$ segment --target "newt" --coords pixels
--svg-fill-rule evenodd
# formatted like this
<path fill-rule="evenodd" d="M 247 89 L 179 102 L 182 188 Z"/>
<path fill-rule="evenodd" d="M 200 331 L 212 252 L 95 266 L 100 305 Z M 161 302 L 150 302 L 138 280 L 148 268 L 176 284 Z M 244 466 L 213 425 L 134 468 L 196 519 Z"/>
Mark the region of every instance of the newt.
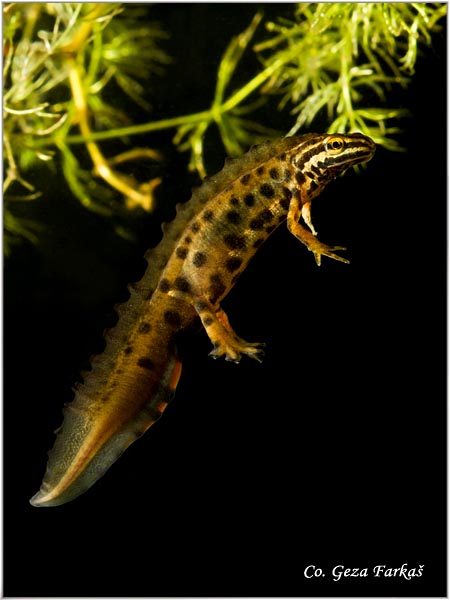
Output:
<path fill-rule="evenodd" d="M 285 222 L 289 231 L 312 252 L 318 266 L 324 256 L 348 264 L 337 252 L 345 250 L 342 246 L 330 246 L 319 241 L 311 219 L 311 202 L 329 182 L 352 166 L 370 160 L 375 152 L 375 142 L 360 133 L 346 134 L 308 134 L 283 138 L 253 147 L 239 159 L 226 159 L 223 170 L 208 178 L 194 191 L 189 201 L 178 205 L 174 221 L 163 225 L 163 240 L 145 255 L 148 265 L 142 280 L 129 286 L 130 299 L 117 307 L 118 323 L 105 334 L 106 344 L 104 352 L 94 358 L 83 382 L 76 386 L 74 400 L 65 406 L 63 422 L 49 456 L 47 468 L 40 490 L 30 501 L 33 506 L 46 507 L 61 505 L 76 498 L 96 482 L 132 442 L 139 438 L 161 415 L 173 397 L 181 372 L 181 361 L 177 349 L 177 337 L 200 321 L 214 348 L 209 355 L 238 363 L 243 355 L 261 362 L 264 344 L 246 342 L 235 333 L 220 303 L 230 291 L 258 249 L 278 226 Z"/>

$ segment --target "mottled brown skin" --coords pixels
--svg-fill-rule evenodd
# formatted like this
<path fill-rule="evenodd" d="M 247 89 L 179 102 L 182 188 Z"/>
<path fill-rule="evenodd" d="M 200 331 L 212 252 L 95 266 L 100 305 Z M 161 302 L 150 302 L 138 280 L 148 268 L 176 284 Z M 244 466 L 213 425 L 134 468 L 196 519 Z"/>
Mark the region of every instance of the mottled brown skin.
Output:
<path fill-rule="evenodd" d="M 310 216 L 310 201 L 320 193 L 327 183 L 352 165 L 369 160 L 375 151 L 374 142 L 360 134 L 346 135 L 307 134 L 303 136 L 286 138 L 254 147 L 241 158 L 227 161 L 223 170 L 203 183 L 188 203 L 178 206 L 176 219 L 164 227 L 164 235 L 160 244 L 146 255 L 149 264 L 143 279 L 130 287 L 130 300 L 118 308 L 119 322 L 108 334 L 106 350 L 92 362 L 92 368 L 76 391 L 75 400 L 65 408 L 65 418 L 50 455 L 46 474 L 40 490 L 30 501 L 34 506 L 54 506 L 74 499 L 94 483 L 125 449 L 157 420 L 173 396 L 181 371 L 176 348 L 177 337 L 200 319 L 213 345 L 212 356 L 238 362 L 243 354 L 261 362 L 263 344 L 245 342 L 234 332 L 220 304 L 259 247 L 282 222 L 287 221 L 288 228 L 314 255 L 319 266 L 323 255 L 347 263 L 334 252 L 344 248 L 327 246 L 318 240 Z M 299 223 L 301 217 L 308 228 Z"/>

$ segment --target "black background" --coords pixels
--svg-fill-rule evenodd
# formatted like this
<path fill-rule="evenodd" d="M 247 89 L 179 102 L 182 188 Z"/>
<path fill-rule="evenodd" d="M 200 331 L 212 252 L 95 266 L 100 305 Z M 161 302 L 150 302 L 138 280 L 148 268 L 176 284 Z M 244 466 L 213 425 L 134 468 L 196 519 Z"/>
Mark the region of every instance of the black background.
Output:
<path fill-rule="evenodd" d="M 72 400 L 71 388 L 91 354 L 102 348 L 102 330 L 114 322 L 113 304 L 126 298 L 126 283 L 142 276 L 144 249 L 157 241 L 160 221 L 172 212 L 164 207 L 137 227 L 139 242 L 133 244 L 116 237 L 107 221 L 82 210 L 61 184 L 59 195 L 47 194 L 35 211 L 47 225 L 39 248 L 22 246 L 5 263 L 5 361 L 4 594 L 12 596 L 446 596 L 445 483 L 446 90 L 445 39 L 441 33 L 418 62 L 417 74 L 399 101 L 412 112 L 401 140 L 408 151 L 396 154 L 379 148 L 368 168 L 360 174 L 350 173 L 331 184 L 313 206 L 313 220 L 323 242 L 347 245 L 350 266 L 325 259 L 318 269 L 311 256 L 282 226 L 262 248 L 223 305 L 235 330 L 246 339 L 268 343 L 263 365 L 244 359 L 239 366 L 209 359 L 210 343 L 202 332 L 190 339 L 176 397 L 161 419 L 139 442 L 135 443 L 88 493 L 68 505 L 51 509 L 35 509 L 27 503 L 39 486 L 64 402 Z M 247 26 L 258 5 L 157 5 L 150 12 L 174 35 L 166 46 L 177 62 L 168 68 L 169 80 L 156 80 L 155 119 L 205 109 L 213 95 L 213 74 L 229 39 Z M 165 207 L 187 198 L 196 178 L 186 175 L 185 157 L 168 152 L 160 201 Z M 409 568 L 423 566 L 423 577 L 407 581 L 401 578 L 350 578 L 332 582 L 331 567 L 400 567 L 406 562 Z M 141 145 L 169 144 L 172 133 L 138 140 Z M 309 564 L 322 568 L 326 577 L 306 579 L 303 572 Z M 289 6 L 265 5 L 268 15 L 289 11 Z M 192 75 L 188 86 L 180 73 L 188 67 Z M 218 166 L 223 159 L 223 149 L 215 149 Z"/>

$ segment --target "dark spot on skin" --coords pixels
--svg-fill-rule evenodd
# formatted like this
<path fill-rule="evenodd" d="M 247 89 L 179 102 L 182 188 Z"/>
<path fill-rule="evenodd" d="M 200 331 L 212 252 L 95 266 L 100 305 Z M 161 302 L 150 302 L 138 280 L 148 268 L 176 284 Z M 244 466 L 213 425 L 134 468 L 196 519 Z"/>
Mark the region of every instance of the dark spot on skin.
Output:
<path fill-rule="evenodd" d="M 233 189 L 234 185 L 232 182 L 230 185 L 229 183 L 229 185 L 225 187 L 224 191 L 227 192 L 231 191 Z"/>
<path fill-rule="evenodd" d="M 235 234 L 226 234 L 223 239 L 226 245 L 230 248 L 235 250 L 238 249 L 245 249 L 246 245 L 246 241 L 244 236 L 239 236 Z"/>
<path fill-rule="evenodd" d="M 223 295 L 226 290 L 226 287 L 220 275 L 218 274 L 214 274 L 210 276 L 211 290 L 213 301 L 214 301 L 218 298 Z"/>
<path fill-rule="evenodd" d="M 264 197 L 271 198 L 275 195 L 274 188 L 269 184 L 265 183 L 260 186 L 259 191 Z"/>
<path fill-rule="evenodd" d="M 228 222 L 236 225 L 240 223 L 242 219 L 240 214 L 236 211 L 232 210 L 232 211 L 227 212 L 225 216 Z"/>
<path fill-rule="evenodd" d="M 318 185 L 315 181 L 311 181 L 310 183 L 309 190 L 313 190 L 313 191 L 317 189 L 318 189 L 319 186 Z"/>
<path fill-rule="evenodd" d="M 258 167 L 256 171 L 257 175 L 261 176 L 262 175 L 263 175 L 265 171 L 265 167 L 263 166 L 259 166 L 261 167 Z"/>
<path fill-rule="evenodd" d="M 255 241 L 253 245 L 254 248 L 258 248 L 264 243 L 265 239 L 266 238 L 260 238 L 256 240 Z"/>
<path fill-rule="evenodd" d="M 209 307 L 207 303 L 202 301 L 198 301 L 195 305 L 195 307 L 198 313 L 205 312 L 203 311 L 208 310 Z"/>
<path fill-rule="evenodd" d="M 138 332 L 142 334 L 148 333 L 151 329 L 151 324 L 145 321 L 144 321 L 142 322 L 141 322 L 138 328 Z"/>
<path fill-rule="evenodd" d="M 270 210 L 266 209 L 265 208 L 259 215 L 259 217 L 264 220 L 265 223 L 268 223 L 273 220 L 274 216 L 272 212 Z"/>
<path fill-rule="evenodd" d="M 285 161 L 286 159 L 286 153 L 284 152 L 279 155 L 279 160 L 281 161 Z"/>
<path fill-rule="evenodd" d="M 291 178 L 291 173 L 287 168 L 284 173 L 284 179 L 285 181 L 289 181 Z"/>
<path fill-rule="evenodd" d="M 203 321 L 204 326 L 207 327 L 211 325 L 214 321 L 215 320 L 211 317 L 205 317 L 205 319 Z"/>
<path fill-rule="evenodd" d="M 247 206 L 250 207 L 254 206 L 255 202 L 255 198 L 253 194 L 250 193 L 245 196 L 244 201 Z"/>
<path fill-rule="evenodd" d="M 193 232 L 196 233 L 200 230 L 200 224 L 196 222 L 194 222 L 190 227 Z"/>
<path fill-rule="evenodd" d="M 189 244 L 192 242 L 192 238 L 190 236 L 186 236 L 184 239 L 184 243 Z"/>
<path fill-rule="evenodd" d="M 277 180 L 279 177 L 279 173 L 277 169 L 275 168 L 271 168 L 269 172 L 270 177 L 274 180 Z"/>
<path fill-rule="evenodd" d="M 207 260 L 207 258 L 205 254 L 201 252 L 196 252 L 193 258 L 193 265 L 199 268 L 206 264 Z"/>
<path fill-rule="evenodd" d="M 226 261 L 225 265 L 226 269 L 231 273 L 237 270 L 241 267 L 242 263 L 243 262 L 241 258 L 235 257 L 231 257 Z"/>
<path fill-rule="evenodd" d="M 176 289 L 182 292 L 188 292 L 192 289 L 190 283 L 187 278 L 180 276 L 175 279 L 174 285 Z"/>
<path fill-rule="evenodd" d="M 291 200 L 286 197 L 284 198 L 282 198 L 279 202 L 279 204 L 283 210 L 287 211 L 289 209 L 290 201 Z M 293 195 L 291 194 L 290 194 L 291 196 Z"/>
<path fill-rule="evenodd" d="M 247 185 L 249 183 L 251 176 L 250 174 L 245 174 L 240 178 L 240 182 L 244 185 Z"/>
<path fill-rule="evenodd" d="M 306 180 L 304 174 L 300 171 L 296 171 L 295 174 L 295 178 L 297 182 L 301 185 L 303 185 L 304 184 Z"/>
<path fill-rule="evenodd" d="M 176 311 L 172 310 L 168 310 L 164 312 L 164 319 L 166 323 L 174 327 L 178 327 L 182 325 L 182 320 L 181 315 Z"/>
<path fill-rule="evenodd" d="M 234 196 L 230 199 L 230 203 L 232 206 L 236 206 L 239 205 L 239 199 Z"/>
<path fill-rule="evenodd" d="M 282 190 L 283 195 L 287 200 L 291 200 L 292 196 L 293 193 L 292 193 L 291 189 L 287 187 L 283 187 Z"/>
<path fill-rule="evenodd" d="M 164 293 L 167 293 L 171 288 L 171 286 L 169 282 L 166 278 L 164 278 L 160 281 L 159 286 L 159 290 Z"/>
<path fill-rule="evenodd" d="M 207 222 L 211 223 L 214 219 L 214 215 L 213 211 L 209 210 L 203 214 L 203 219 Z"/>
<path fill-rule="evenodd" d="M 154 364 L 152 360 L 150 358 L 146 357 L 142 357 L 138 359 L 137 364 L 137 365 L 142 367 L 148 370 L 152 370 L 154 368 Z"/>
<path fill-rule="evenodd" d="M 187 249 L 183 247 L 179 247 L 176 251 L 176 256 L 181 259 L 185 259 L 186 258 L 188 254 L 188 250 Z"/>
<path fill-rule="evenodd" d="M 250 221 L 249 225 L 250 229 L 255 230 L 260 230 L 264 228 L 264 226 L 272 221 L 274 215 L 270 210 L 266 209 L 261 211 L 258 216 Z"/>
<path fill-rule="evenodd" d="M 133 351 L 133 347 L 131 346 L 126 346 L 124 350 L 124 354 L 127 355 L 131 354 Z"/>

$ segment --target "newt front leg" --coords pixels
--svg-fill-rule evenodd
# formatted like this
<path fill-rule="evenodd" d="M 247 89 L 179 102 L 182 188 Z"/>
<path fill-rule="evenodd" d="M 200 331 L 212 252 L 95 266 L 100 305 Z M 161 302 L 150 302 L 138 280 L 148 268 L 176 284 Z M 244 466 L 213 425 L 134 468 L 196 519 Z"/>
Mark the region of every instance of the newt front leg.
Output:
<path fill-rule="evenodd" d="M 308 202 L 301 206 L 298 199 L 293 199 L 290 204 L 287 216 L 287 226 L 289 231 L 311 251 L 313 252 L 317 265 L 321 266 L 321 259 L 322 255 L 336 260 L 348 264 L 348 260 L 334 253 L 334 251 L 345 250 L 347 248 L 340 246 L 330 246 L 321 242 L 317 238 L 317 233 L 312 224 L 310 210 L 310 203 Z M 301 216 L 311 231 L 309 231 L 298 222 Z"/>

